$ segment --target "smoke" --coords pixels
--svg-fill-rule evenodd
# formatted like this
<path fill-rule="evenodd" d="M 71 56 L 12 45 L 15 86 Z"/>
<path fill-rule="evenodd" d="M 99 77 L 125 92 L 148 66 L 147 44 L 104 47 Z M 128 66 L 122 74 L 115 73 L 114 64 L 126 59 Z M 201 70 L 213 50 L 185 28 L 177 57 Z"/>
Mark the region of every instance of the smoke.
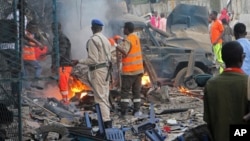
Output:
<path fill-rule="evenodd" d="M 86 58 L 87 56 L 86 47 L 86 43 L 88 39 L 92 36 L 91 25 L 91 20 L 94 19 L 98 19 L 104 22 L 104 31 L 103 31 L 106 36 L 110 36 L 111 31 L 109 29 L 105 28 L 108 23 L 109 20 L 118 16 L 122 14 L 122 11 L 114 0 L 66 0 L 62 3 L 61 3 L 59 12 L 59 20 L 62 24 L 63 28 L 63 30 L 66 35 L 70 39 L 72 47 L 72 58 L 75 59 L 79 59 Z"/>

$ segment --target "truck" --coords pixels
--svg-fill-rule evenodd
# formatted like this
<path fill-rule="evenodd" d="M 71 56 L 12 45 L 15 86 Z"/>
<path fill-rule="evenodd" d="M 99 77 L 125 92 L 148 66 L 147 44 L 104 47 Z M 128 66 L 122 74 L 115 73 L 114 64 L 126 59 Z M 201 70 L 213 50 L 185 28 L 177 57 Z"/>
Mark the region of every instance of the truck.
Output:
<path fill-rule="evenodd" d="M 159 85 L 168 85 L 177 87 L 182 86 L 191 89 L 197 89 L 198 87 L 192 76 L 199 74 L 213 74 L 216 70 L 212 50 L 212 45 L 210 44 L 210 40 L 208 32 L 208 11 L 205 7 L 192 5 L 180 4 L 170 13 L 167 19 L 167 32 L 162 31 L 154 27 L 144 19 L 134 15 L 126 14 L 109 22 L 109 25 L 112 29 L 113 35 L 122 35 L 122 29 L 125 22 L 132 22 L 135 27 L 135 32 L 140 38 L 144 61 L 145 73 L 149 74 L 151 83 Z"/>

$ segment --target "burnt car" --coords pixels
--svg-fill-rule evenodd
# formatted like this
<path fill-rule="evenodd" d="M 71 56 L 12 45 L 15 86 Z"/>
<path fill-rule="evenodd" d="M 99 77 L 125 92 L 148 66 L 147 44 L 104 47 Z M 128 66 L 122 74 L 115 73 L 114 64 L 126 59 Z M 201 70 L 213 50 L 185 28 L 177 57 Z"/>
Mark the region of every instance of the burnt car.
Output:
<path fill-rule="evenodd" d="M 134 23 L 135 27 L 135 32 L 139 35 L 143 52 L 144 59 L 145 69 L 149 74 L 151 82 L 163 85 L 183 86 L 189 89 L 194 89 L 198 87 L 192 77 L 197 74 L 202 74 L 204 73 L 213 74 L 215 67 L 213 60 L 213 55 L 208 32 L 208 11 L 205 7 L 192 5 L 180 4 L 174 9 L 167 19 L 167 33 L 151 26 L 150 23 L 146 23 L 145 19 L 133 15 L 127 14 L 115 19 L 110 21 L 109 25 L 112 29 L 114 35 L 122 35 L 122 29 L 125 22 L 130 22 Z"/>

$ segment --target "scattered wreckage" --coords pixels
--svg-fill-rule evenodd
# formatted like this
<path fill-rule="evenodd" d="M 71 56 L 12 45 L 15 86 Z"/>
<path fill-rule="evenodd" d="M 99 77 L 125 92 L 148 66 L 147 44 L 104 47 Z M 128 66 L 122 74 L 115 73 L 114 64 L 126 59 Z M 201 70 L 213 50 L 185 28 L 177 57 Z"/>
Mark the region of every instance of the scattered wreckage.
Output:
<path fill-rule="evenodd" d="M 214 68 L 213 57 L 208 32 L 208 12 L 205 7 L 181 4 L 180 3 L 173 11 L 169 16 L 167 22 L 167 33 L 153 27 L 142 18 L 131 15 L 125 15 L 111 21 L 110 22 L 110 26 L 112 27 L 114 35 L 121 34 L 121 30 L 125 22 L 130 22 L 134 23 L 136 30 L 140 37 L 141 41 L 142 48 L 145 61 L 151 66 L 155 73 L 156 74 L 150 74 L 151 70 L 147 73 L 150 76 L 151 82 L 155 83 L 159 82 L 160 84 L 165 85 L 183 86 L 192 89 L 198 88 L 193 79 L 190 79 L 192 75 L 205 73 L 209 74 L 213 74 Z"/>
<path fill-rule="evenodd" d="M 67 106 L 63 105 L 56 98 L 30 98 L 29 95 L 34 95 L 35 91 L 23 95 L 23 98 L 26 102 L 27 106 L 23 106 L 24 132 L 25 140 L 60 140 L 64 141 L 71 140 L 116 140 L 120 141 L 137 139 L 142 140 L 161 141 L 174 139 L 178 141 L 182 133 L 198 126 L 204 123 L 202 117 L 202 91 L 189 90 L 184 88 L 194 89 L 198 86 L 190 79 L 193 74 L 212 73 L 213 62 L 208 58 L 212 55 L 208 44 L 202 42 L 207 40 L 198 41 L 189 37 L 206 37 L 206 33 L 197 33 L 191 28 L 179 31 L 175 31 L 171 29 L 172 33 L 166 33 L 158 30 L 146 24 L 143 20 L 131 15 L 125 15 L 109 24 L 119 31 L 122 27 L 125 21 L 129 21 L 134 23 L 138 32 L 140 35 L 143 49 L 145 70 L 146 71 L 143 77 L 143 84 L 142 93 L 144 98 L 142 108 L 144 115 L 141 117 L 132 117 L 124 121 L 120 121 L 118 117 L 119 107 L 119 84 L 118 77 L 113 77 L 115 83 L 110 91 L 110 101 L 112 105 L 112 109 L 111 113 L 114 119 L 114 128 L 104 129 L 99 107 L 97 105 L 93 106 L 93 92 L 88 82 L 86 75 L 88 69 L 84 66 L 75 66 L 73 76 L 72 90 L 75 94 L 71 100 L 71 104 Z M 170 88 L 166 85 L 185 86 L 179 89 Z M 8 124 L 16 124 L 15 113 L 15 108 L 9 110 L 14 112 L 13 122 Z M 9 132 L 3 133 L 0 137 L 11 138 Z M 173 23 L 172 27 L 183 21 L 173 20 L 177 22 L 171 22 L 170 17 L 168 22 Z M 191 16 L 188 25 L 184 21 L 184 25 L 191 26 L 192 17 Z M 207 13 L 201 16 L 203 20 L 207 18 Z M 197 7 L 186 5 L 191 9 L 197 9 Z M 180 8 L 185 9 L 184 5 L 175 7 Z M 207 23 L 205 22 L 200 27 L 205 27 Z M 113 74 L 117 76 L 117 69 Z M 114 30 L 114 35 L 119 33 Z M 133 106 L 131 101 L 130 108 Z M 204 13 L 208 11 L 203 9 Z"/>

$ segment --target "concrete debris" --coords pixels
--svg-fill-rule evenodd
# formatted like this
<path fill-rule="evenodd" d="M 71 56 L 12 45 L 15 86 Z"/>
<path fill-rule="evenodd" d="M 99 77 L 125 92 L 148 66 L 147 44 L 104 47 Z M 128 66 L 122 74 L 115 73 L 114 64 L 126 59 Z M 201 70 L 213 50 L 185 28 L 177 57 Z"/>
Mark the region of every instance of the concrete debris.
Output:
<path fill-rule="evenodd" d="M 39 128 L 40 126 L 40 124 L 38 122 L 26 120 L 24 122 L 25 125 L 31 128 Z"/>
<path fill-rule="evenodd" d="M 47 139 L 50 140 L 58 140 L 60 135 L 58 133 L 54 132 L 49 132 L 47 136 Z"/>
<path fill-rule="evenodd" d="M 177 120 L 173 119 L 168 119 L 167 122 L 167 124 L 172 125 L 176 125 L 177 124 Z"/>
<path fill-rule="evenodd" d="M 180 93 L 178 88 L 168 87 L 163 91 L 170 95 L 166 95 L 168 100 L 167 102 L 163 102 L 154 95 L 147 95 L 147 100 L 145 100 L 141 107 L 141 111 L 135 117 L 130 110 L 125 119 L 119 118 L 119 104 L 117 100 L 111 101 L 114 103 L 116 110 L 111 111 L 111 116 L 113 123 L 113 128 L 120 129 L 130 129 L 125 131 L 125 140 L 143 140 L 146 138 L 145 129 L 151 130 L 151 126 L 149 126 L 150 121 L 150 117 L 149 113 L 151 108 L 150 103 L 154 103 L 155 123 L 151 124 L 153 128 L 161 130 L 162 136 L 166 137 L 165 141 L 171 141 L 173 140 L 194 128 L 204 124 L 203 117 L 203 100 Z M 22 109 L 23 121 L 24 125 L 23 130 L 25 140 L 35 140 L 38 138 L 43 138 L 49 140 L 63 140 L 72 140 L 72 137 L 80 136 L 83 138 L 91 136 L 95 133 L 94 140 L 98 140 L 99 136 L 98 132 L 99 128 L 97 115 L 94 108 L 86 109 L 86 105 L 84 103 L 90 105 L 89 101 L 92 97 L 85 99 L 83 97 L 81 103 L 77 102 L 73 102 L 68 105 L 64 105 L 55 98 L 45 98 L 38 97 L 34 98 L 29 98 L 28 106 L 23 106 Z M 93 129 L 86 127 L 84 116 L 84 112 L 88 113 Z M 61 134 L 67 134 L 67 136 L 61 136 Z M 10 111 L 16 111 L 16 108 Z M 197 91 L 200 92 L 202 95 L 202 91 Z M 114 99 L 120 99 L 115 97 Z M 96 128 L 96 132 L 93 132 Z M 132 108 L 133 104 L 130 105 Z"/>

